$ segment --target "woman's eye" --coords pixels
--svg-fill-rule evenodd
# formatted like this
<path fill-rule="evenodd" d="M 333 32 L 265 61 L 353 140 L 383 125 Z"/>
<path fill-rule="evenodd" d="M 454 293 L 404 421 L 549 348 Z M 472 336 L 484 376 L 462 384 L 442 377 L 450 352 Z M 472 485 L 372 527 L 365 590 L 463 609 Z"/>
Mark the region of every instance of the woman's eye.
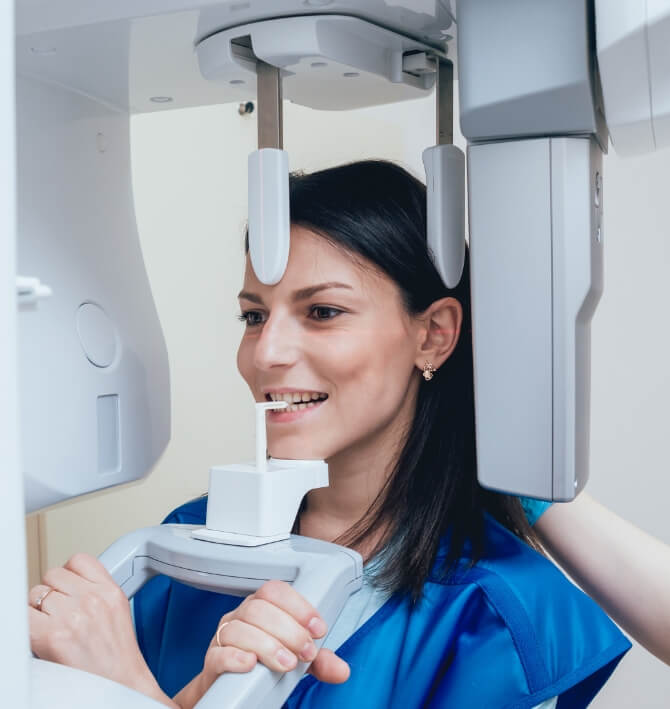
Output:
<path fill-rule="evenodd" d="M 239 320 L 245 323 L 249 327 L 257 325 L 262 324 L 263 320 L 263 314 L 259 311 L 246 311 L 241 313 L 238 317 Z"/>
<path fill-rule="evenodd" d="M 318 320 L 328 320 L 332 319 L 344 311 L 339 310 L 339 309 L 327 306 L 313 306 L 310 310 L 310 315 L 313 319 Z"/>
<path fill-rule="evenodd" d="M 314 320 L 321 321 L 325 321 L 330 320 L 343 312 L 342 310 L 328 306 L 312 306 L 309 313 L 309 317 Z M 260 325 L 264 323 L 266 319 L 264 312 L 253 310 L 243 312 L 237 316 L 240 321 L 245 323 L 248 327 L 252 327 Z"/>

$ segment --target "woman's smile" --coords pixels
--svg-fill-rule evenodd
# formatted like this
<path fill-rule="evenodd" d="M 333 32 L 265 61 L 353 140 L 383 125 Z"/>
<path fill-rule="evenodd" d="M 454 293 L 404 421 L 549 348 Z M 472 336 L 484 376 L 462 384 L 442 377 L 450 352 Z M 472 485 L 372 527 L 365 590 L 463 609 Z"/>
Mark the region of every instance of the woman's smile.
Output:
<path fill-rule="evenodd" d="M 287 423 L 297 420 L 321 407 L 329 395 L 323 392 L 296 390 L 284 388 L 265 392 L 265 397 L 267 401 L 284 401 L 289 405 L 282 409 L 268 410 L 268 423 Z"/>

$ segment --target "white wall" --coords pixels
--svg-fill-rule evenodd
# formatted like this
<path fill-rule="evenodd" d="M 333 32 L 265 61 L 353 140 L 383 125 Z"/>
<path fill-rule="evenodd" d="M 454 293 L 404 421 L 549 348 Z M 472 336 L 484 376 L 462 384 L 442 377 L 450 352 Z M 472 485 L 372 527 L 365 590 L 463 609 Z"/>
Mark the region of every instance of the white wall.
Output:
<path fill-rule="evenodd" d="M 156 523 L 176 505 L 206 490 L 209 465 L 252 458 L 252 412 L 249 395 L 235 368 L 235 350 L 242 326 L 236 319 L 236 295 L 242 279 L 242 234 L 246 211 L 246 157 L 255 146 L 255 116 L 240 117 L 234 105 L 140 115 L 132 118 L 133 174 L 138 223 L 148 271 L 167 340 L 172 375 L 173 439 L 149 480 L 119 491 L 99 494 L 46 512 L 42 519 L 47 565 L 61 564 L 77 549 L 98 553 L 115 538 L 133 528 Z M 670 152 L 624 161 L 611 154 L 605 161 L 605 292 L 593 324 L 593 345 L 591 493 L 617 512 L 670 544 L 670 517 L 665 510 L 670 492 L 665 444 L 669 434 L 667 404 L 670 399 L 670 330 L 665 306 L 670 300 L 670 215 L 667 195 L 670 184 Z M 322 113 L 285 105 L 285 143 L 293 168 L 313 169 L 367 156 L 395 159 L 421 175 L 421 149 L 434 141 L 433 103 L 431 99 L 395 106 L 340 113 Z M 632 651 L 593 706 L 610 709 L 666 707 L 670 689 L 670 669 L 639 649 Z"/>

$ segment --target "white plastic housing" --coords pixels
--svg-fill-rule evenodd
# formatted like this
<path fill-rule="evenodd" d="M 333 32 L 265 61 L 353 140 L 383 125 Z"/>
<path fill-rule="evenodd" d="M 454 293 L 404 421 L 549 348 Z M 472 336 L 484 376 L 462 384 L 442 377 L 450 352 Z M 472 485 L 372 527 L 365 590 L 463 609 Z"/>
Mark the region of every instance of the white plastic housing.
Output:
<path fill-rule="evenodd" d="M 429 45 L 356 17 L 327 14 L 318 16 L 284 17 L 238 26 L 208 35 L 196 47 L 199 68 L 204 78 L 219 83 L 226 92 L 233 88 L 248 98 L 256 98 L 255 58 L 282 69 L 282 90 L 284 98 L 299 104 L 322 110 L 345 110 L 421 97 L 429 93 L 434 84 L 436 74 L 404 71 L 403 58 L 409 52 L 435 51 Z"/>
<path fill-rule="evenodd" d="M 26 707 L 29 701 L 29 670 L 28 615 L 26 607 L 27 579 L 22 479 L 20 464 L 18 410 L 18 368 L 16 343 L 17 331 L 16 262 L 16 172 L 15 149 L 15 86 L 13 29 L 14 23 L 14 3 L 1 3 L 0 8 L 0 269 L 0 459 L 2 467 L 0 478 L 3 512 L 0 524 L 0 555 L 2 559 L 3 581 L 0 587 L 0 604 L 2 608 L 3 631 L 7 640 L 0 645 L 0 663 L 3 679 L 3 705 L 9 707 Z"/>
<path fill-rule="evenodd" d="M 89 709 L 94 706 L 98 709 L 159 709 L 165 705 L 139 692 L 106 678 L 64 665 L 35 658 L 30 658 L 30 689 L 31 693 L 30 704 L 13 702 L 7 706 L 37 709 L 60 707 L 70 709 Z"/>
<path fill-rule="evenodd" d="M 328 466 L 323 460 L 270 460 L 266 472 L 260 471 L 254 465 L 242 464 L 211 467 L 206 524 L 208 530 L 263 539 L 259 539 L 257 543 L 266 543 L 270 537 L 274 541 L 289 537 L 300 502 L 309 490 L 328 486 Z M 247 545 L 254 544 L 252 538 Z"/>
<path fill-rule="evenodd" d="M 129 116 L 77 92 L 25 77 L 17 77 L 18 268 L 20 289 L 33 284 L 18 300 L 19 416 L 27 513 L 88 492 L 129 482 L 147 475 L 166 446 L 170 435 L 170 396 L 167 351 L 147 277 L 137 231 L 130 180 Z M 50 290 L 50 297 L 37 297 Z"/>

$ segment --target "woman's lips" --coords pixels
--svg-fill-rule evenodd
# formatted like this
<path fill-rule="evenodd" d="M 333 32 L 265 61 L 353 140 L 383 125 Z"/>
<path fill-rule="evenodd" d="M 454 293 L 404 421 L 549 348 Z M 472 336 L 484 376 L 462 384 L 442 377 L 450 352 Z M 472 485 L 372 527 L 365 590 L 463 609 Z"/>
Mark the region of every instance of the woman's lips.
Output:
<path fill-rule="evenodd" d="M 321 400 L 319 401 L 314 401 L 295 411 L 287 411 L 284 409 L 268 410 L 267 414 L 269 423 L 288 423 L 300 419 L 313 413 L 323 405 L 326 400 Z"/>

